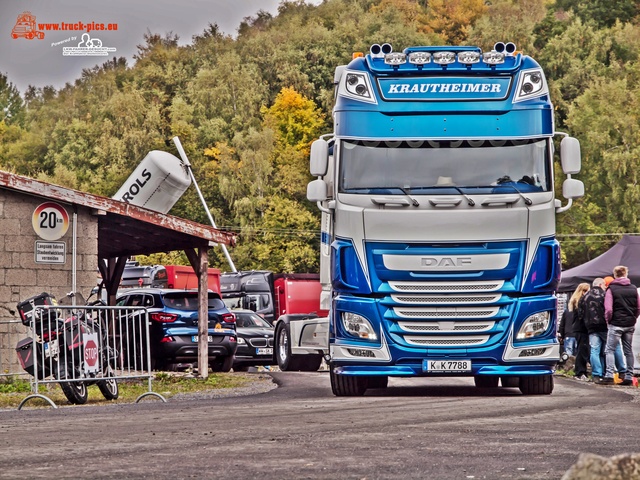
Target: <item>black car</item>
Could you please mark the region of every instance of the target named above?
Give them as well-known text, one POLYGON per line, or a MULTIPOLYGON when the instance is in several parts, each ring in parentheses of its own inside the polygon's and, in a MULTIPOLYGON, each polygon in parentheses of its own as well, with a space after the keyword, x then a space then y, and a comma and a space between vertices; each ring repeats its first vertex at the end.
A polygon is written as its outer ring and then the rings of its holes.
POLYGON ((265 366, 274 365, 273 358, 274 327, 259 315, 250 310, 231 310, 236 318, 236 323, 238 339, 238 346, 233 366, 234 371, 245 371, 252 366, 265 366))
MULTIPOLYGON (((117 297, 117 306, 134 307, 146 307, 149 317, 149 341, 151 357, 151 368, 156 370, 179 369, 198 364, 198 291, 188 290, 141 288, 128 290, 117 297)), ((208 296, 208 307, 209 327, 208 332, 209 350, 208 348, 209 364, 213 371, 227 372, 231 370, 237 347, 237 339, 235 317, 226 307, 219 294, 209 291, 208 296)))

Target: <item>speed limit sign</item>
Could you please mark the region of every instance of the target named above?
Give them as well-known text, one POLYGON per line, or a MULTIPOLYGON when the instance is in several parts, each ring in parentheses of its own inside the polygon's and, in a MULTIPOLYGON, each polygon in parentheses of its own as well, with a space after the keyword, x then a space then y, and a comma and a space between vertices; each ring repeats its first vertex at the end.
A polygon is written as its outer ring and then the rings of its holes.
POLYGON ((54 202, 46 202, 39 205, 35 210, 32 217, 32 225, 37 235, 44 240, 56 240, 62 238, 66 233, 69 227, 69 216, 66 210, 60 205, 54 202))

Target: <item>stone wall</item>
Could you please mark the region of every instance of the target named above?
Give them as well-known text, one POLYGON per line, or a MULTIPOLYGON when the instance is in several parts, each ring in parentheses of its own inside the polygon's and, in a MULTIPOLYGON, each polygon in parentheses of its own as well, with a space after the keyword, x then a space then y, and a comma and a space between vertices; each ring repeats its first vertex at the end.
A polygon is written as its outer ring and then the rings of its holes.
MULTIPOLYGON (((66 243, 65 264, 36 263, 35 254, 36 241, 45 241, 37 235, 32 223, 33 214, 38 206, 48 201, 46 198, 23 194, 8 190, 0 189, 0 375, 10 373, 15 369, 16 364, 15 345, 16 335, 22 338, 27 336, 27 329, 20 324, 16 308, 18 302, 46 291, 59 299, 72 290, 73 280, 72 268, 73 264, 73 222, 74 206, 56 202, 64 208, 69 216, 69 228, 62 238, 54 241, 66 243), (7 361, 13 364, 7 367, 7 361)), ((99 274, 97 253, 98 243, 98 218, 91 215, 90 209, 77 206, 76 290, 88 298, 92 288, 96 286, 99 274)))

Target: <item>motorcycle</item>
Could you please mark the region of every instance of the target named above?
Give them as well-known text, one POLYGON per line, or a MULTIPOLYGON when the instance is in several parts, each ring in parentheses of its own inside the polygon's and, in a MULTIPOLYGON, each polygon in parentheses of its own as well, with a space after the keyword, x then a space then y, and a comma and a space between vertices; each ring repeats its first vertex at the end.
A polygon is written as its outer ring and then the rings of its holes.
POLYGON ((90 306, 105 305, 99 301, 87 303, 80 294, 72 293, 68 294, 59 302, 50 294, 44 292, 18 303, 17 308, 24 326, 33 327, 35 339, 28 337, 18 342, 16 349, 22 368, 29 374, 41 380, 51 377, 60 381, 61 388, 68 401, 74 404, 85 404, 88 398, 87 386, 97 385, 103 396, 108 400, 118 399, 119 389, 114 373, 119 353, 109 343, 108 329, 106 325, 106 311, 98 309, 73 308, 79 304, 90 306), (59 308, 37 308, 46 306, 59 308))

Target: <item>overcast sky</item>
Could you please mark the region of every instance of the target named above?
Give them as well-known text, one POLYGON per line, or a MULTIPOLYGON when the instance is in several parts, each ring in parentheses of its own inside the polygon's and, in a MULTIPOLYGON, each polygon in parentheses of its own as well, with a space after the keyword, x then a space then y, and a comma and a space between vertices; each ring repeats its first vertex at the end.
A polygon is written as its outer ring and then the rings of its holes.
MULTIPOLYGON (((62 87, 67 82, 73 83, 81 74, 82 69, 102 64, 110 58, 123 56, 127 58, 129 65, 133 65, 132 55, 137 51, 136 46, 144 42, 143 36, 147 30, 163 35, 169 31, 180 36, 180 45, 191 43, 193 35, 201 34, 209 24, 217 24, 222 32, 235 36, 237 29, 243 18, 255 15, 260 9, 276 15, 280 0, 41 0, 0 0, 0 71, 23 93, 28 85, 62 87), (35 24, 77 24, 117 24, 117 31, 91 31, 89 41, 100 40, 102 51, 107 51, 108 56, 89 56, 96 50, 77 48, 85 46, 81 43, 83 31, 68 30, 60 31, 42 29, 45 38, 28 39, 23 36, 12 37, 18 18, 25 10, 35 16, 35 24)), ((22 32, 28 32, 31 27, 22 25, 22 32)), ((313 0, 306 3, 320 3, 320 0, 313 0)))

